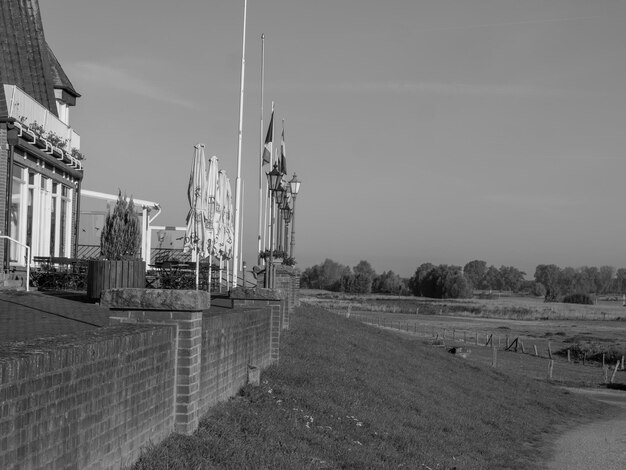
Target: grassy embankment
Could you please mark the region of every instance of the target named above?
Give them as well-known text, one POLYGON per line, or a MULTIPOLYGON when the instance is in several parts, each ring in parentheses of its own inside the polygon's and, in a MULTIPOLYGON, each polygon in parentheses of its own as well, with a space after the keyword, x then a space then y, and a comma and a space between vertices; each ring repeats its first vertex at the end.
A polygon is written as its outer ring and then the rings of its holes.
POLYGON ((259 388, 246 387, 239 397, 215 407, 192 436, 173 435, 161 444, 150 449, 134 464, 134 469, 206 469, 210 468, 291 469, 319 468, 516 469, 539 468, 548 455, 551 435, 569 425, 604 413, 607 408, 550 385, 468 362, 432 346, 332 314, 320 308, 305 305, 297 310, 291 330, 282 337, 280 365, 271 367, 262 374, 262 384, 259 388))
POLYGON ((349 294, 318 290, 303 289, 302 299, 315 305, 344 312, 350 307, 357 310, 385 313, 398 313, 434 315, 439 314, 448 315, 519 320, 626 320, 626 310, 620 301, 600 301, 594 305, 569 304, 554 302, 546 303, 541 298, 515 295, 510 293, 499 293, 481 298, 459 299, 437 299, 408 296, 403 297, 379 294, 349 294))

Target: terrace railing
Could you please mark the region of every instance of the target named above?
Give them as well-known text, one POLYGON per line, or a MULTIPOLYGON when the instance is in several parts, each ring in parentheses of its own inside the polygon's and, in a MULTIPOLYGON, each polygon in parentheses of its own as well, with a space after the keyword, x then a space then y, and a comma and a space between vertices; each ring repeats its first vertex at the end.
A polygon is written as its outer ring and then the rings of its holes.
POLYGON ((45 130, 53 132, 68 142, 68 149, 76 148, 80 150, 80 136, 69 126, 63 122, 56 116, 25 92, 15 85, 4 84, 4 91, 8 101, 7 105, 9 116, 16 119, 21 122, 24 120, 28 124, 36 123, 44 127, 45 130))

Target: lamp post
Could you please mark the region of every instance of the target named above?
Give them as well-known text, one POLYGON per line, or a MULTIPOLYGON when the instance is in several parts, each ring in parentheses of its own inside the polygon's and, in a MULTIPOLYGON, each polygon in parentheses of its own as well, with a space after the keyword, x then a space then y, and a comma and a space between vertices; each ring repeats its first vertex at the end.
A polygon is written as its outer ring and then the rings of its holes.
POLYGON ((293 201, 292 213, 291 220, 291 237, 290 254, 290 258, 294 258, 295 236, 295 213, 296 197, 299 191, 301 182, 297 178, 296 174, 294 173, 293 178, 289 182, 289 188, 293 201))
POLYGON ((287 258, 288 241, 289 229, 289 225, 291 217, 292 210, 286 197, 284 203, 281 208, 282 217, 285 225, 284 238, 284 244, 285 258, 287 258))
POLYGON ((275 162, 272 171, 267 173, 268 181, 268 188, 271 194, 270 209, 270 251, 268 264, 266 268, 265 287, 272 288, 273 286, 273 255, 274 223, 273 217, 274 209, 274 193, 279 190, 281 184, 282 174, 278 169, 275 162))
POLYGON ((282 219, 282 207, 286 198, 286 192, 281 183, 275 193, 276 206, 278 210, 277 224, 276 243, 276 247, 277 251, 283 251, 282 242, 283 239, 282 234, 283 230, 282 219))

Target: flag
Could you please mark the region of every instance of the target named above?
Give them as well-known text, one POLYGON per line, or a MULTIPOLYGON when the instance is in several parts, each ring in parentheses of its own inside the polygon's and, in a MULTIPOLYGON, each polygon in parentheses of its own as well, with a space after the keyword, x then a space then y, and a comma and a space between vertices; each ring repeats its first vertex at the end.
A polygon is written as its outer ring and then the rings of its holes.
POLYGON ((273 122, 274 112, 272 109, 272 112, 266 136, 263 153, 262 160, 262 166, 266 164, 270 164, 271 160, 273 141, 273 122))
POLYGON ((281 173, 286 174, 287 174, 286 159, 285 139, 284 138, 284 126, 282 130, 281 147, 281 155, 279 167, 281 173))

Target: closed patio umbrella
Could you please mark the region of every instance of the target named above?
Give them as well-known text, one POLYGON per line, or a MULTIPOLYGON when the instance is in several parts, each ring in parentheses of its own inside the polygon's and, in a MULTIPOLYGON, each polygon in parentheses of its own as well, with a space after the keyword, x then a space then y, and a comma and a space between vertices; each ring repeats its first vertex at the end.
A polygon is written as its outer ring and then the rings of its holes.
POLYGON ((212 268, 211 257, 216 255, 215 249, 217 240, 216 241, 217 235, 214 221, 218 214, 216 200, 218 189, 219 161, 218 157, 214 155, 209 160, 207 166, 207 176, 206 174, 208 204, 209 208, 207 222, 207 230, 211 245, 208 247, 209 265, 209 289, 210 291, 211 282, 212 268))
POLYGON ((184 241, 184 252, 194 251, 196 255, 196 290, 199 286, 199 259, 209 256, 209 248, 210 240, 208 231, 209 225, 209 206, 206 161, 203 145, 199 144, 194 147, 194 154, 188 189, 188 197, 190 209, 186 219, 186 229, 184 241))

